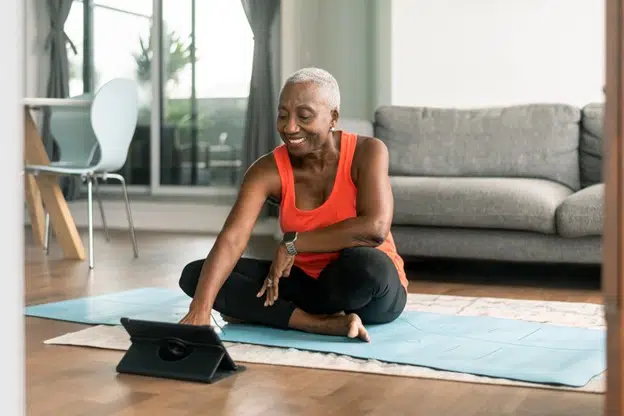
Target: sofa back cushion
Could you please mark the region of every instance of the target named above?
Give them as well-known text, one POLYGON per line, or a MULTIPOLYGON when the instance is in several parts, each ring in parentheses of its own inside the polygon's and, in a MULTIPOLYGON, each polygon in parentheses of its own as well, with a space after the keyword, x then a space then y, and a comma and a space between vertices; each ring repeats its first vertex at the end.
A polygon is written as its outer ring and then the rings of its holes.
POLYGON ((375 114, 375 135, 387 144, 390 155, 390 174, 404 176, 461 176, 484 177, 519 177, 549 179, 563 184, 575 190, 580 187, 578 151, 579 139, 580 109, 565 104, 534 104, 512 106, 504 108, 452 109, 392 106, 380 107, 375 114))
POLYGON ((579 148, 580 166, 580 181, 583 188, 599 183, 603 181, 602 169, 603 141, 604 104, 593 103, 586 106, 582 109, 581 118, 581 132, 579 148))
POLYGON ((370 137, 374 135, 374 131, 373 124, 368 120, 349 118, 344 119, 340 118, 337 126, 338 130, 343 130, 349 132, 354 133, 358 135, 370 137))

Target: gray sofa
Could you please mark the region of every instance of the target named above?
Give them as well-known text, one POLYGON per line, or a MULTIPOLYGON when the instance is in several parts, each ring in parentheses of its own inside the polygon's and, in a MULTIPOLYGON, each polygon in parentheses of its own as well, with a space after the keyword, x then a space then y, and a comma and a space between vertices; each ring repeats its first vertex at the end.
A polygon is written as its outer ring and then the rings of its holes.
POLYGON ((387 144, 390 155, 389 169, 395 202, 392 231, 399 251, 403 256, 476 259, 505 261, 601 264, 604 186, 602 182, 602 135, 603 105, 591 104, 582 108, 561 104, 532 104, 497 108, 473 109, 469 110, 395 106, 381 107, 375 112, 374 121, 346 120, 340 124, 343 129, 378 137, 387 144))

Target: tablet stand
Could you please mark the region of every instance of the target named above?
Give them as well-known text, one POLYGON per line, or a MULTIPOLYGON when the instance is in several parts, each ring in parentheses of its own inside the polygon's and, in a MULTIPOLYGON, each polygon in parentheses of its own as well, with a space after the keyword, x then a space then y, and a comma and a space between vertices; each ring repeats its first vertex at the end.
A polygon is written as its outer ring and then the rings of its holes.
POLYGON ((207 383, 213 383, 245 370, 244 366, 236 365, 229 355, 217 334, 211 326, 197 326, 138 320, 122 318, 121 323, 130 335, 131 345, 117 366, 117 372, 124 373, 207 383))

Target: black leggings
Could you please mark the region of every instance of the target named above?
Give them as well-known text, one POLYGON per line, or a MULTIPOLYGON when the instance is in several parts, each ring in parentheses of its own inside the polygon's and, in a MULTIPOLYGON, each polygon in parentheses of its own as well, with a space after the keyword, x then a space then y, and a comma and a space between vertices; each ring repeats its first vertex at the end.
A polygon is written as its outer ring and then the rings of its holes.
MULTIPOLYGON (((391 322, 401 314, 406 304, 407 292, 401 284, 396 267, 385 253, 375 248, 363 247, 343 249, 338 259, 327 265, 316 280, 295 266, 291 270, 290 276, 281 278, 279 282, 279 296, 272 306, 264 306, 264 296, 260 298, 256 296, 269 272, 271 261, 246 258, 240 259, 218 293, 213 306, 214 310, 230 317, 254 323, 281 328, 288 328, 289 319, 296 307, 308 313, 322 315, 341 312, 358 314, 364 324, 378 324, 391 322)), ((179 283, 182 290, 190 297, 194 295, 204 260, 198 260, 190 263, 184 268, 179 283)))

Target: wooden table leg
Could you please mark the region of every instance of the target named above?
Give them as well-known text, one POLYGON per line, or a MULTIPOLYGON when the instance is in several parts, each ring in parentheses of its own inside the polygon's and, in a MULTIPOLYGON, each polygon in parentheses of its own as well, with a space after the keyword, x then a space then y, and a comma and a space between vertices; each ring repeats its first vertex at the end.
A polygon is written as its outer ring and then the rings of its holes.
POLYGON ((33 232, 34 239, 36 244, 43 247, 45 236, 45 217, 40 192, 35 179, 32 175, 26 173, 24 177, 25 194, 27 205, 29 211, 30 221, 33 232))
MULTIPOLYGON (((32 178, 25 180, 27 197, 31 219, 34 227, 35 238, 43 242, 44 218, 43 210, 41 206, 41 199, 49 214, 51 226, 66 258, 82 260, 86 259, 85 250, 68 206, 57 181, 57 177, 43 174, 39 174, 32 178)), ((26 163, 40 165, 49 164, 49 160, 38 131, 28 108, 25 108, 24 118, 25 122, 24 139, 24 157, 26 163)))

